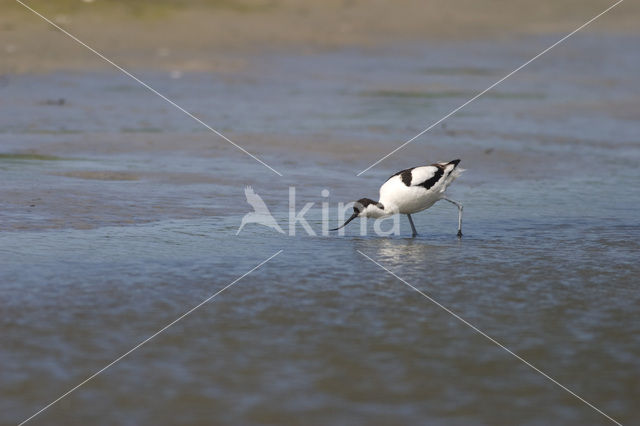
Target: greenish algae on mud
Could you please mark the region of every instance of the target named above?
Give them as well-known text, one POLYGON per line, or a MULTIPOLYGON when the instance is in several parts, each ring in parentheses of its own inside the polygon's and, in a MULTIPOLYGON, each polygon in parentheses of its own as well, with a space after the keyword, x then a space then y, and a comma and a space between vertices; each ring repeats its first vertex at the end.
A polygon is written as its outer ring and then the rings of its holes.
POLYGON ((50 155, 34 154, 9 153, 8 153, 0 153, 0 161, 17 161, 26 160, 49 161, 55 161, 68 160, 68 159, 50 155))

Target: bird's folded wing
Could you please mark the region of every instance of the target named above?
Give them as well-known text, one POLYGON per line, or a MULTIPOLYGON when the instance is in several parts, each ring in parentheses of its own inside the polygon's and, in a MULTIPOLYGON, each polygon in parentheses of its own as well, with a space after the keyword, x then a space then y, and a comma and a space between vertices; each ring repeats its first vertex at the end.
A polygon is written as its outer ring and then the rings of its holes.
POLYGON ((442 170, 435 166, 422 166, 414 168, 411 172, 412 176, 410 186, 421 186, 438 174, 442 170))

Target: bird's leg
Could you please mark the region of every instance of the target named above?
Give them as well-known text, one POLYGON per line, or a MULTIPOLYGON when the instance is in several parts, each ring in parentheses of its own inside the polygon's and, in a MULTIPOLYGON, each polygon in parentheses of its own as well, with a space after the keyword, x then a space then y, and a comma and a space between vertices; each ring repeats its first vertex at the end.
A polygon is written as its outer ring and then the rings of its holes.
POLYGON ((418 235, 415 227, 411 216, 409 215, 411 214, 407 214, 408 219, 412 229, 412 237, 416 237, 418 235))
POLYGON ((443 199, 457 206, 458 208, 459 215, 458 220, 458 231, 457 235, 460 239, 462 236, 461 228, 462 222, 463 205, 462 204, 456 201, 449 199, 445 197, 443 199))

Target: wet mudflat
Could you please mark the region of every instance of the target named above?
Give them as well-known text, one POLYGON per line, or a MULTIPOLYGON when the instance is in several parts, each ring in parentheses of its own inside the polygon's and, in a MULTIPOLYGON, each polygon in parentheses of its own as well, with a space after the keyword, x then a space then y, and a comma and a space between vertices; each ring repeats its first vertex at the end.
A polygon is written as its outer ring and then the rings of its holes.
POLYGON ((248 68, 231 73, 168 73, 140 71, 139 76, 284 174, 279 177, 120 74, 109 71, 11 75, 2 89, 0 132, 0 285, 2 340, 0 347, 0 420, 9 424, 21 421, 280 249, 278 256, 33 420, 33 424, 608 424, 608 420, 537 373, 365 258, 366 254, 500 342, 623 424, 637 424, 640 375, 639 270, 638 111, 637 36, 584 35, 530 66, 411 145, 357 178, 356 174, 557 39, 548 35, 514 41, 405 45, 392 49, 347 49, 304 55, 256 55, 248 68), (464 239, 456 240, 456 209, 442 204, 414 217, 421 236, 412 240, 404 218, 400 237, 361 236, 355 221, 344 236, 321 236, 321 202, 330 202, 332 219, 337 223, 337 202, 376 196, 378 186, 393 172, 413 165, 460 158, 467 171, 451 188, 451 195, 465 204, 464 239), (260 194, 286 231, 289 187, 296 186, 297 208, 314 201, 307 218, 318 236, 309 236, 300 226, 293 237, 253 224, 235 236, 243 215, 250 211, 243 190, 247 184, 260 194))

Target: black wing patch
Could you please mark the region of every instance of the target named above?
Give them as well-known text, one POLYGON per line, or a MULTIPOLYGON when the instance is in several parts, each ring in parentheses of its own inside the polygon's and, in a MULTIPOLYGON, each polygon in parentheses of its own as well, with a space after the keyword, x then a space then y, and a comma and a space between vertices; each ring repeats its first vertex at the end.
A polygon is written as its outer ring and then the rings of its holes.
POLYGON ((419 186, 423 187, 428 190, 436 184, 442 177, 444 173, 444 168, 439 165, 435 165, 436 167, 436 171, 433 176, 429 179, 415 186, 419 186))
POLYGON ((402 181, 406 186, 410 186, 412 181, 412 169, 405 169, 407 170, 403 170, 400 174, 402 181))
POLYGON ((406 169, 398 172, 393 175, 387 179, 387 181, 392 178, 396 176, 400 175, 402 181, 405 185, 406 187, 411 186, 412 176, 412 171, 415 167, 414 168, 406 169))

